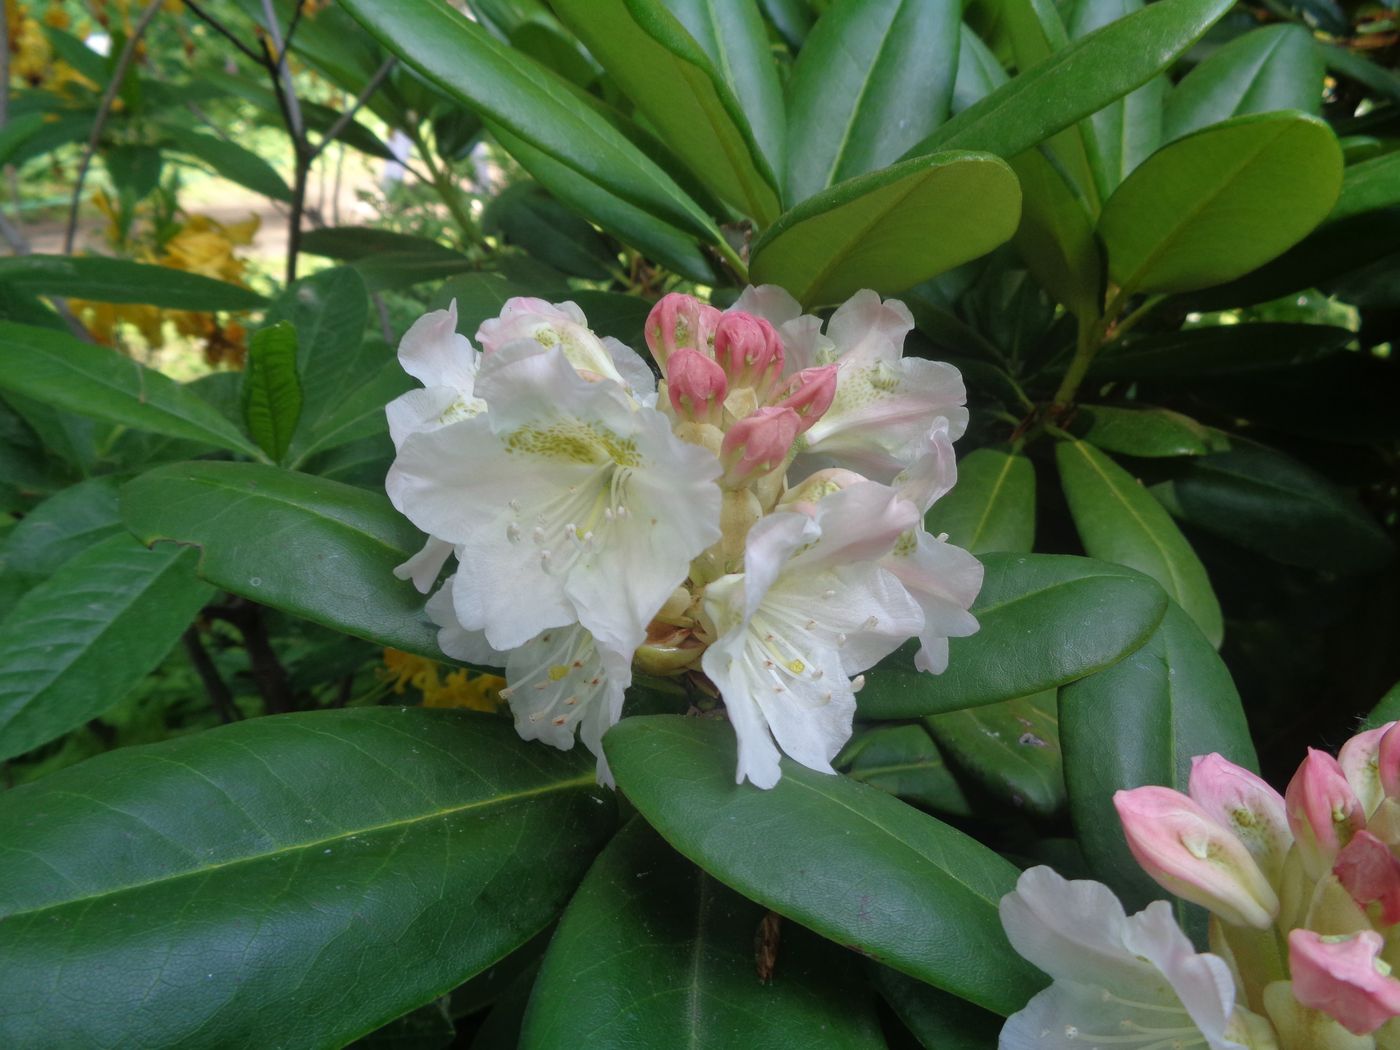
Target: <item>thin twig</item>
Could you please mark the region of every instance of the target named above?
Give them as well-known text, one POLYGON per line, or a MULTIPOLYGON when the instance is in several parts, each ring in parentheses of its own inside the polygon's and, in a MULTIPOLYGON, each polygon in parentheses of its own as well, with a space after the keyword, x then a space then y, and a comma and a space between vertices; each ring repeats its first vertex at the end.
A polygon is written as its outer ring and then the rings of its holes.
POLYGON ((372 301, 376 309, 382 336, 386 343, 393 344, 393 331, 388 307, 383 298, 378 292, 374 291, 370 293, 372 301))
POLYGON ((265 65, 263 56, 238 38, 234 33, 215 18, 204 11, 192 0, 186 0, 185 7, 199 19, 226 39, 243 55, 259 65, 265 65))
POLYGON ((182 641, 215 711, 223 723, 231 723, 240 717, 234 703, 232 693, 218 672, 200 637, 197 626, 190 626, 182 636, 182 641))
POLYGON ((249 659, 251 674, 269 713, 284 713, 295 709, 294 695, 287 675, 271 644, 261 606, 243 599, 236 599, 232 604, 207 606, 204 614, 227 621, 239 630, 249 659))
POLYGON ((320 155, 345 129, 382 83, 396 63, 396 57, 391 56, 383 62, 351 105, 330 127, 320 141, 310 152, 308 160, 313 163, 320 155))
POLYGON ((161 8, 163 0, 150 0, 136 22, 119 56, 99 105, 86 148, 81 159, 72 196, 62 253, 70 256, 73 250, 84 183, 90 165, 99 143, 102 131, 141 39, 155 15, 161 8))
MULTIPOLYGON (((262 6, 267 25, 267 32, 275 49, 275 71, 281 80, 289 119, 289 129, 300 150, 306 145, 305 126, 287 62, 287 51, 276 16, 272 0, 262 0, 262 6)), ((290 29, 294 29, 300 18, 303 4, 301 0, 297 1, 290 29)))
POLYGON ((32 250, 31 246, 18 226, 0 212, 0 234, 9 244, 16 255, 26 255, 31 254, 32 250))

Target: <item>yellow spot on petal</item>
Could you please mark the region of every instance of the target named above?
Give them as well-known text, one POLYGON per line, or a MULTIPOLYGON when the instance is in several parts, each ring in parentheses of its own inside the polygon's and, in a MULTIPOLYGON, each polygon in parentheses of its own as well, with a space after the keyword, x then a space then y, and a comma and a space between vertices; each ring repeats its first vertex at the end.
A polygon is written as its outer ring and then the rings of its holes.
POLYGON ((568 675, 569 667, 561 664, 550 667, 547 673, 550 680, 555 682, 559 681, 568 675))

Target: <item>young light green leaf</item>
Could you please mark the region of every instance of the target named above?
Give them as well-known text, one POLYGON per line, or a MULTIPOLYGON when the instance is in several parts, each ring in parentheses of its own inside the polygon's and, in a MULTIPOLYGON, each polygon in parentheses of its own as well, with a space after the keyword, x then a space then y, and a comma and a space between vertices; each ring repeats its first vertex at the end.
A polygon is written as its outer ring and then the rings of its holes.
POLYGON ((0 388, 93 418, 203 443, 260 458, 261 452, 214 408, 177 382, 110 349, 89 344, 52 330, 0 322, 0 388))
POLYGON ((196 552, 170 544, 148 551, 126 534, 107 537, 65 562, 46 580, 27 592, 0 624, 0 761, 25 753, 76 728, 115 704, 163 658, 214 591, 195 577, 196 552))
POLYGON ((950 542, 978 555, 993 551, 1029 552, 1033 548, 1035 529, 1035 474, 1031 461, 1024 456, 984 447, 967 455, 958 462, 958 483, 931 508, 925 518, 925 527, 933 535, 947 533, 950 542))
POLYGON ((445 992, 509 954, 555 918, 615 822, 612 794, 595 785, 592 759, 521 741, 507 719, 396 706, 315 712, 254 719, 145 746, 120 749, 0 795, 0 836, 7 874, 0 889, 0 985, 0 1041, 9 1046, 94 1046, 106 1040, 156 1050, 211 1050, 236 1046, 341 1046, 445 992), (152 977, 164 958, 181 960, 159 981, 152 977))
POLYGON ((1186 292, 1237 278, 1272 259, 1303 238, 1324 219, 1336 201, 1342 181, 1342 155, 1334 134, 1323 121, 1303 114, 1281 113, 1243 116, 1205 128, 1165 146, 1136 169, 1106 202, 1097 227, 1106 249, 1110 276, 1127 292, 1186 292))
POLYGON ((250 341, 242 394, 243 415, 248 432, 271 459, 280 462, 285 456, 301 414, 303 399, 297 369, 297 331, 289 322, 283 321, 256 331, 250 341))
POLYGON ((1056 444, 1056 458, 1070 512, 1086 552, 1092 557, 1127 565, 1152 577, 1185 609, 1209 640, 1218 648, 1223 636, 1223 619, 1220 606, 1200 559, 1165 510, 1134 477, 1097 448, 1083 441, 1064 441, 1056 444))
POLYGON ((950 0, 855 0, 830 7, 805 40, 791 74, 789 90, 787 201, 797 203, 835 183, 891 164, 946 119, 952 96, 954 72, 959 68, 960 5, 950 0))
POLYGON ((863 288, 895 293, 982 255, 1011 238, 1019 222, 1020 192, 1014 175, 1002 160, 987 154, 953 152, 917 158, 834 185, 784 214, 754 246, 750 273, 754 282, 780 284, 806 306, 836 303, 863 288))

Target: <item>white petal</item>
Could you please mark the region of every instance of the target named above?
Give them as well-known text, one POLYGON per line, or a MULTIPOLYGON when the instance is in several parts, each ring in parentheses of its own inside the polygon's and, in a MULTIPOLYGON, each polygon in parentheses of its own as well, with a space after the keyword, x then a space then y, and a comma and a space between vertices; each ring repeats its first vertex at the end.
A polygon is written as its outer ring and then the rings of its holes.
POLYGON ((877 292, 867 289, 856 293, 834 312, 827 325, 826 333, 842 357, 856 357, 865 365, 881 361, 893 364, 901 358, 904 338, 915 327, 912 315, 903 302, 892 299, 882 301, 877 292))
POLYGON ((439 627, 438 643, 444 654, 454 659, 477 665, 492 667, 502 667, 505 663, 505 654, 493 648, 486 639, 483 631, 469 631, 462 627, 456 614, 452 598, 454 576, 449 577, 427 602, 426 611, 431 621, 439 627))
POLYGON ((946 670, 948 659, 948 637, 968 637, 979 629, 978 620, 968 611, 980 590, 985 572, 981 562, 964 550, 930 535, 920 526, 897 544, 891 554, 880 563, 896 576, 922 610, 924 622, 919 635, 921 646, 914 663, 919 670, 937 674, 946 670))
POLYGON ((747 286, 727 312, 743 312, 765 319, 777 328, 790 321, 797 319, 803 313, 797 300, 777 284, 756 286, 747 286))
POLYGON ((952 446, 948 420, 940 417, 926 433, 920 445, 915 451, 911 462, 895 478, 892 483, 902 497, 912 502, 924 513, 954 486, 957 475, 956 460, 952 446))
POLYGON ((480 355, 466 338, 456 333, 457 313, 455 298, 446 310, 432 311, 419 318, 404 335, 399 345, 398 356, 405 371, 428 387, 445 387, 467 396, 471 396, 480 355))
POLYGON ((888 553, 900 538, 921 520, 917 508, 891 487, 868 481, 858 481, 818 501, 816 519, 820 529, 820 539, 797 557, 793 567, 808 570, 877 559, 888 553))
MULTIPOLYGON (((708 647, 702 658, 702 668, 723 695, 727 715, 736 735, 738 753, 736 783, 749 781, 759 788, 772 788, 780 778, 779 753, 757 701, 757 692, 762 685, 745 673, 751 670, 743 660, 746 636, 735 631, 708 647)), ((724 609, 741 619, 745 600, 743 575, 735 574, 710 583, 706 591, 706 605, 713 615, 716 610, 724 609)))
POLYGON ((1227 964, 1220 957, 1206 953, 1198 953, 1177 924, 1170 905, 1164 901, 1155 901, 1129 920, 1129 930, 1124 942, 1128 949, 1153 964, 1165 977, 1193 1020, 1214 1050, 1238 1047, 1225 1034, 1234 1004, 1236 991, 1227 964))
POLYGON ((596 335, 589 329, 583 311, 573 302, 553 304, 538 298, 517 297, 508 301, 497 318, 485 321, 478 329, 477 338, 485 351, 488 360, 511 342, 527 340, 549 349, 559 348, 574 368, 625 384, 610 355, 596 335))
POLYGON ((394 575, 401 580, 411 579, 420 593, 428 593, 453 550, 452 544, 430 536, 421 550, 394 569, 394 575))
POLYGON ((642 357, 621 341, 611 337, 603 337, 601 342, 626 387, 643 407, 654 407, 657 397, 657 385, 656 378, 650 367, 642 357))

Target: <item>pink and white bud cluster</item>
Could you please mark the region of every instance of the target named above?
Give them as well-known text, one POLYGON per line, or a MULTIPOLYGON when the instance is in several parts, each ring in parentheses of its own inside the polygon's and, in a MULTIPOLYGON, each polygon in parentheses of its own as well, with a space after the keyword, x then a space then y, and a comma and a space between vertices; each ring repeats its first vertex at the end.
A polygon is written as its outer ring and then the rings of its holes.
POLYGON ((1336 756, 1311 748, 1281 796, 1256 775, 1215 754, 1194 759, 1186 794, 1155 785, 1117 792, 1114 800, 1130 849, 1145 872, 1166 889, 1211 911, 1211 944, 1231 965, 1242 1005, 1272 1022, 1278 1045, 1286 1050, 1317 1046, 1400 1047, 1400 981, 1390 974, 1391 960, 1400 959, 1400 723, 1393 722, 1351 737, 1336 756), (1349 1035, 1325 1036, 1331 1026, 1339 1026, 1349 1035))
POLYGON ((948 663, 948 640, 977 630, 968 609, 981 586, 981 563, 923 529, 923 515, 956 479, 952 443, 966 429, 965 391, 956 368, 902 355, 912 318, 901 303, 861 291, 823 323, 775 286, 747 289, 727 312, 678 293, 660 299, 645 322, 644 339, 664 377, 660 389, 649 366, 625 344, 595 333, 577 304, 516 297, 475 332, 480 351, 456 331, 455 306, 420 319, 399 347, 403 367, 424 384, 387 406, 397 457, 385 485, 392 500, 431 539, 399 572, 426 593, 454 554, 459 568, 427 602, 443 651, 462 660, 506 666, 509 700, 521 735, 566 748, 578 737, 599 756, 599 778, 609 777, 600 740, 617 717, 634 667, 656 675, 690 675, 721 697, 738 739, 738 779, 770 788, 780 777, 779 754, 824 773, 849 736, 862 672, 910 638, 919 638, 918 669, 938 674, 948 663))

